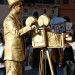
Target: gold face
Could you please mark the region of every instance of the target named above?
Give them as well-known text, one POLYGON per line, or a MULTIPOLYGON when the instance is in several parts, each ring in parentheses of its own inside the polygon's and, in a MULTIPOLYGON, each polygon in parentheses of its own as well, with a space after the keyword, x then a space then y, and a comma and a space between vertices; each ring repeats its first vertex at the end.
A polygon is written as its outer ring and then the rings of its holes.
POLYGON ((16 7, 14 7, 17 13, 22 13, 24 9, 23 7, 23 3, 21 2, 16 5, 14 6, 16 7))
POLYGON ((21 12, 23 12, 24 8, 24 4, 21 2, 20 1, 19 7, 21 12))

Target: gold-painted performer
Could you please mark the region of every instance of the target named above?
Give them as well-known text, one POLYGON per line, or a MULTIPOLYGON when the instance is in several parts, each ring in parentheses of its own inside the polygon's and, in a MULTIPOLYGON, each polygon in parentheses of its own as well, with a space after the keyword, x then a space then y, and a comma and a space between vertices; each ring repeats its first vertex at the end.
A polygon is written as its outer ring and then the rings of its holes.
POLYGON ((6 66, 6 75, 22 75, 22 62, 25 58, 24 49, 23 36, 21 36, 31 30, 32 26, 31 26, 35 21, 27 23, 30 24, 22 28, 22 25, 20 21, 19 20, 19 15, 23 10, 23 4, 22 0, 8 0, 10 11, 10 12, 6 18, 5 19, 3 24, 4 28, 4 32, 5 42, 5 54, 4 58, 6 66))

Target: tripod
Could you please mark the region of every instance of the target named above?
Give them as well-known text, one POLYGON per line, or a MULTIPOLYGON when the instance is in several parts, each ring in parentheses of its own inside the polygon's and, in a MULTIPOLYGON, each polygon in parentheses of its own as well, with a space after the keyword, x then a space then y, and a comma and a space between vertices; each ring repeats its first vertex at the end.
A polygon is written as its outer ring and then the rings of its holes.
POLYGON ((54 72, 53 72, 53 67, 51 62, 51 58, 50 58, 49 52, 47 48, 43 49, 40 51, 40 64, 39 64, 39 75, 46 75, 46 57, 44 57, 44 53, 47 55, 48 63, 49 63, 49 67, 51 72, 51 75, 54 75, 54 72), (44 62, 44 58, 45 58, 45 62, 44 62), (45 64, 44 64, 45 63, 45 64), (44 69, 45 68, 45 69, 44 69))
MULTIPOLYGON (((49 67, 51 72, 51 75, 54 75, 54 72, 53 72, 53 67, 52 67, 51 58, 50 58, 49 52, 47 48, 48 47, 48 35, 47 35, 47 28, 46 27, 43 27, 35 30, 35 32, 33 36, 33 39, 32 39, 32 44, 34 48, 41 48, 42 50, 40 51, 40 64, 39 64, 39 75, 44 75, 45 72, 45 75, 46 75, 46 63, 45 63, 45 65, 44 65, 44 52, 47 55, 47 59, 48 59, 49 67), (38 41, 36 41, 38 39, 38 41), (45 70, 44 70, 45 67, 45 70), (35 37, 37 37, 35 38, 35 37), (38 36, 37 36, 38 35, 38 36), (37 39, 36 38, 37 38, 37 39), (38 38, 39 38, 39 39, 38 38)), ((46 59, 45 59, 45 62, 46 62, 46 59)))

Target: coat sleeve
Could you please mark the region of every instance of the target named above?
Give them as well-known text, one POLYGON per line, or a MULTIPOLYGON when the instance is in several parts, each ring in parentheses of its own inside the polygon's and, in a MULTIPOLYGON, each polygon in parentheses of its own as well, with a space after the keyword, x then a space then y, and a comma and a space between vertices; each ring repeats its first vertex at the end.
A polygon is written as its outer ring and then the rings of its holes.
POLYGON ((21 36, 31 30, 31 27, 30 26, 27 26, 23 27, 23 28, 19 30, 19 35, 21 36))
POLYGON ((31 27, 30 26, 26 26, 20 29, 19 30, 15 21, 9 18, 9 20, 8 18, 6 22, 7 28, 7 30, 13 35, 17 37, 21 36, 31 30, 31 27))
POLYGON ((19 37, 19 31, 17 27, 17 25, 14 20, 10 19, 11 18, 7 18, 5 22, 6 28, 7 26, 7 31, 13 35, 19 37))

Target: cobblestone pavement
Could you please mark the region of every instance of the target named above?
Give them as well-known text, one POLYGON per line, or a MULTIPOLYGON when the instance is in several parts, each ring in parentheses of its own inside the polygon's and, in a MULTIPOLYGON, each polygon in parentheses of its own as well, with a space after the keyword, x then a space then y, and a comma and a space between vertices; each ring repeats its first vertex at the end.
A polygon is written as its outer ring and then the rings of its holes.
MULTIPOLYGON (((38 75, 38 71, 40 71, 36 68, 33 68, 24 72, 23 70, 23 75, 38 75)), ((57 68, 57 75, 63 75, 63 69, 61 68, 57 68)))

